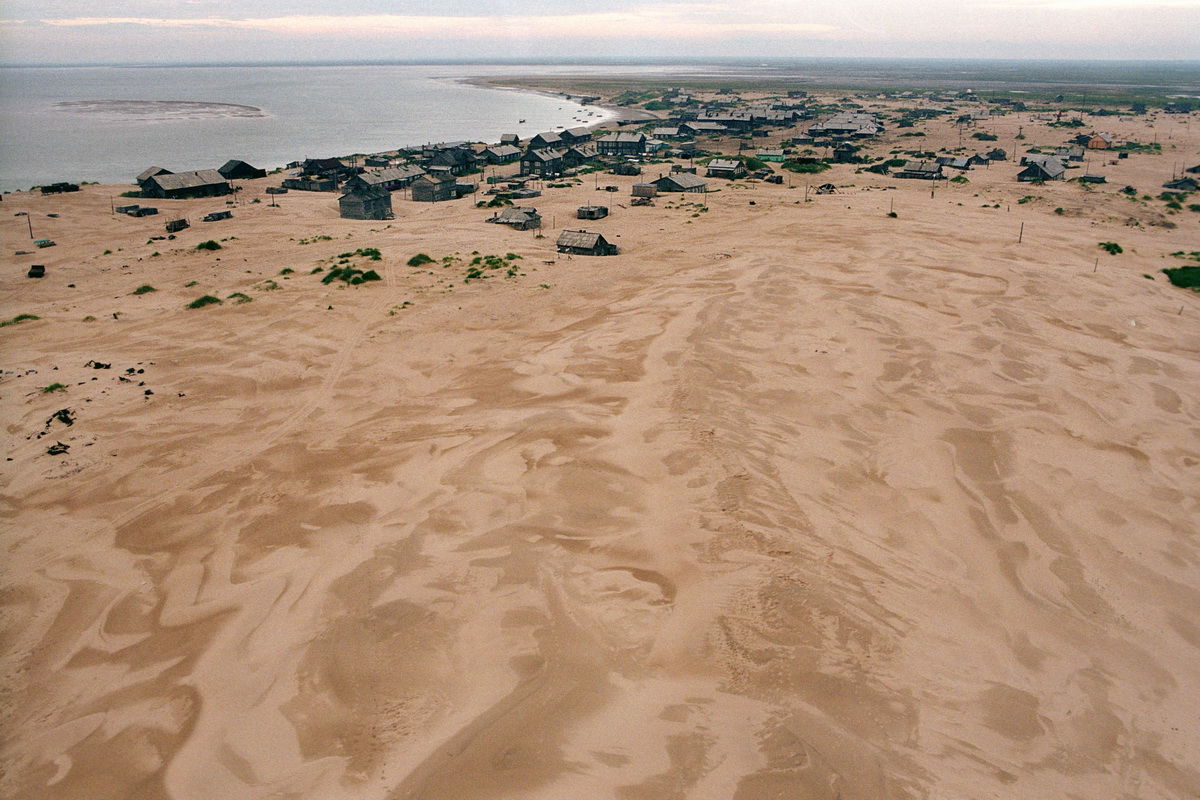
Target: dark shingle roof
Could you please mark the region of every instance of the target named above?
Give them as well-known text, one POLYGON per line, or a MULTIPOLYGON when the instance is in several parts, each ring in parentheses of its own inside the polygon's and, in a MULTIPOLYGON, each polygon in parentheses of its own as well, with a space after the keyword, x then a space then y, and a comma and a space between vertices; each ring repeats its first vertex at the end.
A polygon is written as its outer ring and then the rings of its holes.
POLYGON ((228 181, 216 170, 208 169, 181 173, 154 176, 150 179, 158 185, 162 190, 167 191, 201 187, 216 184, 224 184, 228 181))

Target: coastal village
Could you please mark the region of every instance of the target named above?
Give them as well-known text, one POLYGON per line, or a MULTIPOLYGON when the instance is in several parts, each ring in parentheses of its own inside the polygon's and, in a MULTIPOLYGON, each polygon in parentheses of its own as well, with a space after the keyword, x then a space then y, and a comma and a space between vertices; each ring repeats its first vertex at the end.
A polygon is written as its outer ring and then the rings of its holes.
MULTIPOLYGON (((446 800, 621 798, 1176 798, 1196 796, 1200 672, 1194 669, 1200 402, 1200 110, 1183 100, 1149 105, 1008 92, 626 87, 595 97, 616 119, 486 142, 440 142, 373 153, 296 154, 293 163, 157 164, 154 154, 121 185, 84 184, 75 177, 0 198, 5 361, 0 367, 10 541, 3 669, 12 691, 1 722, 14 731, 0 794, 37 800, 149 797, 295 797, 446 800)), ((597 91, 564 84, 560 97, 597 91)))
MULTIPOLYGON (((866 96, 810 97, 807 91, 737 94, 727 90, 703 92, 678 89, 642 92, 638 99, 657 111, 623 116, 615 127, 562 127, 521 140, 511 133, 492 143, 443 142, 347 157, 306 158, 268 172, 233 158, 219 168, 176 172, 152 165, 136 177, 137 191, 125 195, 164 200, 224 197, 247 188, 278 196, 292 191, 335 193, 340 217, 358 220, 394 220, 397 202, 435 203, 467 198, 479 207, 505 210, 486 219, 519 230, 540 230, 542 218, 532 201, 550 190, 570 188, 587 175, 606 176, 604 190, 625 194, 629 206, 649 206, 658 195, 707 194, 732 181, 794 186, 804 183, 805 196, 836 193, 841 176, 867 174, 903 180, 967 183, 983 170, 987 184, 1070 182, 1087 190, 1120 179, 1126 158, 1159 157, 1151 197, 1165 194, 1163 214, 1174 214, 1198 187, 1200 164, 1162 160, 1162 142, 1121 138, 1104 125, 1118 115, 1103 108, 1092 113, 1063 106, 1062 97, 1031 110, 1026 102, 1009 98, 987 100, 968 90, 951 93, 888 92, 866 96), (826 181, 810 178, 833 168, 826 181), (953 136, 936 136, 930 126, 953 136), (615 176, 631 179, 615 185, 615 176)), ((1186 121, 1195 113, 1187 104, 1170 104, 1156 113, 1186 121)), ((120 210, 134 217, 158 213, 154 206, 126 204, 120 210)), ((61 183, 41 188, 44 193, 71 191, 76 185, 61 183)), ((1120 191, 1136 203, 1140 191, 1126 184, 1120 191)), ((186 220, 171 220, 168 233, 178 232, 186 220)), ((600 247, 595 254, 619 252, 615 247, 600 247)), ((862 189, 879 188, 865 180, 862 189)))

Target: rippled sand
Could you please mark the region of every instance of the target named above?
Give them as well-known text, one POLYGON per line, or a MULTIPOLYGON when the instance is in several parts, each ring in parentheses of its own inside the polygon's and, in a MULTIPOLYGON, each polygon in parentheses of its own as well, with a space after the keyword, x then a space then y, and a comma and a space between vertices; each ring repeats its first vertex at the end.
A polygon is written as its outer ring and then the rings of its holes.
MULTIPOLYGON (((971 185, 938 189, 838 169, 834 181, 855 186, 805 205, 802 187, 726 186, 699 208, 623 208, 596 224, 626 251, 614 259, 562 258, 547 239, 501 229, 465 203, 422 205, 400 199, 392 224, 337 220, 332 196, 296 194, 237 208, 231 222, 195 226, 174 242, 146 242, 166 218, 215 210, 221 201, 187 201, 145 220, 108 216, 110 186, 54 198, 5 196, 3 209, 28 208, 61 245, 36 257, 49 271, 40 283, 15 276, 28 259, 4 255, 4 318, 33 312, 43 319, 4 328, 5 520, 2 795, 37 800, 84 798, 604 798, 1190 798, 1200 793, 1199 670, 1200 304, 1157 274, 1170 252, 1196 245, 1196 217, 1178 216, 1179 228, 1123 227, 1132 205, 1114 191, 1126 181, 1149 188, 1169 158, 1197 158, 1197 143, 1177 130, 1177 155, 1124 161, 1097 194, 1066 185, 1037 188, 1046 199, 1021 205, 1011 166, 971 173, 971 185), (462 284, 464 266, 408 268, 410 255, 521 253, 526 276, 462 284), (308 273, 320 260, 361 247, 381 248, 381 283, 334 289, 308 273), (185 311, 195 296, 238 291, 254 302, 185 311), (190 250, 200 239, 233 237, 215 254, 190 250), (78 419, 35 436, 62 406, 78 419), (1120 241, 1120 258, 1098 251, 1098 240, 1120 241), (72 445, 67 456, 44 455, 54 440, 72 445)), ((590 182, 538 198, 543 216, 561 227, 598 192, 590 182)), ((19 241, 24 218, 0 217, 5 243, 19 241)))

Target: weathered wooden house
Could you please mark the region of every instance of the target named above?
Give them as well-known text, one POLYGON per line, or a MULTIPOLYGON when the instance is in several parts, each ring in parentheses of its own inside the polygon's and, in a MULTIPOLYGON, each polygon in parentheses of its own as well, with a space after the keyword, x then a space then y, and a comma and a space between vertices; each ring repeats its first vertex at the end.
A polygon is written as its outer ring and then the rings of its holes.
POLYGON ((651 182, 658 192, 678 192, 701 193, 706 192, 706 182, 697 176, 689 173, 681 172, 662 176, 651 182))
POLYGON ((138 175, 135 180, 139 188, 150 178, 162 175, 167 175, 174 174, 169 170, 155 166, 151 166, 138 175))
POLYGON ((894 177, 903 178, 934 180, 944 179, 942 166, 935 161, 919 161, 909 160, 892 173, 894 177))
POLYGON ((679 126, 663 126, 653 128, 651 132, 652 137, 660 139, 668 139, 679 138, 681 134, 679 126))
POLYGON ((519 146, 519 137, 516 133, 502 134, 498 143, 502 145, 519 146))
POLYGON ((632 196, 636 198, 652 198, 657 196, 658 192, 657 186, 652 183, 638 183, 632 185, 631 192, 632 196))
POLYGON ((617 255, 620 251, 617 246, 608 242, 601 234, 578 230, 563 230, 556 243, 558 252, 567 254, 597 256, 617 255))
POLYGON ((292 189, 317 192, 332 192, 337 190, 337 179, 318 176, 303 176, 288 178, 281 181, 281 188, 285 190, 292 189))
POLYGON ((1112 147, 1114 143, 1114 139, 1112 135, 1107 133, 1099 133, 1091 136, 1085 145, 1087 149, 1108 149, 1112 147))
POLYGON ((425 173, 424 169, 415 165, 407 165, 402 167, 391 167, 383 169, 365 171, 348 179, 343 186, 344 191, 349 192, 353 189, 358 188, 378 187, 388 191, 394 191, 408 186, 425 173))
POLYGON ((622 161, 612 166, 609 171, 613 174, 617 175, 630 176, 640 175, 642 171, 640 165, 627 161, 622 161))
POLYGON ((1024 159, 1026 167, 1016 176, 1018 181, 1024 182, 1065 179, 1066 168, 1062 161, 1052 156, 1035 157, 1024 159))
POLYGON ((614 132, 601 137, 595 140, 597 150, 601 155, 622 156, 634 156, 644 154, 646 145, 646 136, 639 132, 614 132))
POLYGON ((681 135, 691 136, 712 135, 721 135, 728 132, 728 128, 721 124, 713 122, 697 122, 689 121, 680 123, 679 130, 681 135))
POLYGON ((1193 192, 1200 189, 1200 183, 1195 179, 1184 177, 1169 181, 1163 184, 1163 188, 1174 191, 1193 192))
POLYGON ((528 150, 536 150, 548 148, 556 148, 560 147, 564 144, 560 135, 555 132, 545 132, 538 134, 531 138, 528 144, 528 150))
POLYGON ((541 216, 537 212, 536 208, 512 206, 502 210, 490 217, 487 221, 492 223, 506 225, 518 230, 529 230, 540 229, 542 222, 541 216))
POLYGON ((249 164, 241 160, 231 159, 217 170, 226 180, 245 179, 253 179, 265 177, 267 173, 265 169, 256 168, 249 164))
POLYGON ((1004 149, 996 148, 989 151, 985 156, 992 161, 1003 161, 1007 160, 1007 153, 1004 149))
POLYGON ((488 146, 483 152, 483 155, 489 164, 503 164, 510 163, 519 159, 521 152, 519 148, 515 146, 506 144, 488 146))
POLYGON ((411 185, 412 200, 420 202, 438 202, 456 199, 456 182, 454 177, 450 175, 430 173, 422 176, 414 181, 411 185))
POLYGON ((780 163, 786 160, 786 156, 783 149, 764 149, 756 152, 755 156, 758 160, 766 162, 780 163))
POLYGON ((141 185, 141 196, 168 199, 178 199, 227 195, 233 192, 232 186, 223 178, 217 170, 202 170, 173 174, 157 175, 147 178, 141 185))
POLYGON ((708 163, 706 171, 706 177, 716 177, 730 179, 742 178, 746 176, 747 170, 741 161, 737 159, 714 159, 708 163))
POLYGON ((585 142, 580 144, 568 147, 563 153, 562 158, 564 167, 568 169, 578 167, 582 165, 596 161, 598 157, 597 149, 595 144, 591 142, 585 142))
POLYGON ((593 136, 592 132, 586 127, 581 126, 568 129, 558 132, 559 139, 563 144, 570 145, 581 144, 592 140, 593 136))
POLYGON ((938 156, 935 160, 939 165, 963 171, 967 171, 971 169, 971 165, 968 158, 957 156, 938 156))
POLYGON ((356 172, 355 168, 335 158, 308 158, 303 161, 300 166, 304 175, 311 176, 319 176, 339 181, 356 172))
POLYGON ((1107 182, 1105 176, 1094 174, 1083 174, 1078 179, 1080 183, 1099 184, 1103 184, 1107 182))
POLYGON ((521 158, 521 172, 526 175, 553 176, 560 174, 565 168, 563 157, 566 151, 565 149, 548 148, 529 149, 521 158))
POLYGON ((394 218, 390 191, 380 185, 373 185, 360 183, 352 186, 348 185, 345 193, 339 199, 339 211, 342 218, 362 220, 385 220, 394 218))
POLYGON ((436 167, 447 167, 453 175, 462 175, 475 168, 475 157, 473 151, 465 148, 448 148, 439 150, 427 159, 427 166, 431 168, 436 167))
POLYGON ((848 142, 841 142, 833 148, 833 159, 835 163, 855 163, 858 159, 859 148, 848 142))
POLYGON ((577 209, 577 219, 594 220, 601 219, 608 216, 609 210, 607 206, 593 205, 582 206, 577 209))

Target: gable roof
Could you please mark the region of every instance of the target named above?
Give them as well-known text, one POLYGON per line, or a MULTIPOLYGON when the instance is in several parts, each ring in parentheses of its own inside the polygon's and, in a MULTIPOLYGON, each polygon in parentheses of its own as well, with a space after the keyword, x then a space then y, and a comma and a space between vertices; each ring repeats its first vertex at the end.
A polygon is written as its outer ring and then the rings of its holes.
POLYGON ((227 184, 226 179, 215 169, 194 171, 153 176, 147 180, 158 185, 159 188, 165 191, 169 191, 207 186, 215 184, 227 184))
POLYGON ((601 234, 578 230, 563 230, 560 235, 556 243, 557 247, 568 247, 586 249, 591 249, 602 243, 607 244, 601 234))
POLYGON ((353 180, 357 183, 373 186, 399 180, 404 180, 425 174, 425 170, 419 166, 409 165, 398 167, 394 167, 365 171, 356 176, 353 180))
POLYGON ((504 224, 519 224, 524 223, 536 217, 539 217, 536 208, 512 206, 503 209, 492 218, 492 221, 504 224))
POLYGON ((165 175, 174 174, 169 170, 155 166, 150 166, 136 177, 136 182, 140 183, 152 177, 160 175, 165 175))
POLYGON ((670 182, 684 189, 701 188, 706 187, 706 182, 694 174, 682 172, 678 172, 662 177, 651 183, 657 184, 660 182, 670 182))
POLYGON ((743 167, 741 162, 735 159, 713 159, 708 164, 708 169, 729 170, 736 170, 743 167))

